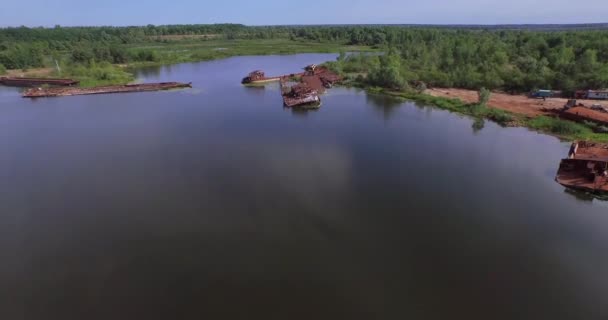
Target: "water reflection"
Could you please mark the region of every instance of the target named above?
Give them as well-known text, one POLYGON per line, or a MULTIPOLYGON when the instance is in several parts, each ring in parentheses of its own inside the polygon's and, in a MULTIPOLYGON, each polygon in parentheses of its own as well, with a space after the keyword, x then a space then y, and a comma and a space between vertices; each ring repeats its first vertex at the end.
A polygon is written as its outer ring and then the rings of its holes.
POLYGON ((571 145, 521 128, 501 128, 489 120, 479 135, 472 134, 472 119, 445 111, 339 87, 325 94, 321 110, 283 109, 278 86, 243 88, 239 80, 256 65, 276 75, 291 72, 305 65, 334 59, 336 55, 300 55, 296 56, 244 57, 151 70, 141 81, 187 79, 205 94, 178 92, 89 96, 31 101, 20 98, 16 90, 0 89, 0 255, 0 292, 0 319, 167 319, 171 318, 310 319, 606 319, 608 290, 608 204, 563 189, 552 180, 559 161, 571 145))
POLYGON ((580 201, 585 202, 603 201, 602 202, 608 201, 608 196, 606 195, 589 193, 589 192, 582 191, 566 188, 564 191, 564 193, 569 195, 575 198, 580 201))
POLYGON ((137 75, 138 77, 147 78, 154 78, 160 76, 163 68, 162 66, 146 66, 148 67, 137 68, 137 75))
POLYGON ((402 99, 390 96, 367 93, 366 96, 366 102, 374 107, 374 109, 382 115, 385 120, 389 120, 395 113, 396 111, 405 101, 402 99))
POLYGON ((309 114, 310 113, 314 113, 319 111, 319 108, 306 108, 298 107, 292 108, 284 107, 284 109, 290 109, 291 112, 293 116, 303 118, 307 117, 309 114))

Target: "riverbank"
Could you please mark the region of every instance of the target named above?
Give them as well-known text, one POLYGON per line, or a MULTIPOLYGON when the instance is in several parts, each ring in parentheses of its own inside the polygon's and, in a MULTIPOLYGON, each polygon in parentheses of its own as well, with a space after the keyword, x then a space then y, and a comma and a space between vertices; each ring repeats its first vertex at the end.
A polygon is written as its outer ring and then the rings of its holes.
MULTIPOLYGON (((135 61, 119 64, 112 64, 105 62, 90 62, 86 64, 60 63, 61 72, 51 65, 47 67, 24 70, 7 70, 8 76, 46 77, 69 77, 80 81, 82 87, 89 87, 111 85, 122 85, 130 83, 135 79, 134 74, 135 69, 143 67, 160 66, 182 63, 208 61, 248 55, 285 55, 307 53, 371 52, 380 51, 366 46, 355 46, 332 42, 320 42, 279 39, 253 40, 228 40, 224 39, 212 40, 204 40, 187 38, 183 40, 154 42, 126 45, 124 49, 135 53, 142 52, 155 53, 147 55, 147 61, 135 61)), ((189 79, 176 79, 184 81, 189 79)))
POLYGON ((472 117, 476 119, 473 125, 477 130, 483 128, 483 120, 489 120, 495 122, 502 126, 525 127, 543 133, 555 136, 561 139, 572 141, 577 140, 599 142, 608 142, 608 134, 594 132, 594 128, 589 125, 574 122, 557 118, 552 114, 540 114, 532 115, 528 113, 520 112, 498 108, 491 105, 485 106, 480 105, 476 102, 470 102, 464 101, 457 97, 450 98, 428 94, 428 90, 422 93, 413 91, 398 91, 372 87, 362 87, 370 93, 382 94, 416 102, 472 117))

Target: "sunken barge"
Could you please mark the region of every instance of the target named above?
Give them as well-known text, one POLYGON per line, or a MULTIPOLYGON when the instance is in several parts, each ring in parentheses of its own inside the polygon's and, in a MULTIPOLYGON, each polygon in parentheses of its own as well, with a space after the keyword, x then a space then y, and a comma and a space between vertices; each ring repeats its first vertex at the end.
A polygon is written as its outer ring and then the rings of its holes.
POLYGON ((101 86, 97 87, 85 88, 35 88, 27 90, 23 93, 23 98, 57 97, 99 94, 120 93, 139 92, 143 92, 167 90, 185 88, 192 88, 192 83, 167 82, 163 82, 161 83, 129 84, 125 85, 101 86))
POLYGON ((281 81, 283 101, 284 101, 284 106, 290 108, 300 107, 303 108, 319 108, 321 104, 321 99, 320 99, 318 91, 303 83, 297 84, 290 87, 286 85, 283 81, 281 81))
POLYGON ((260 70, 257 70, 250 73, 245 77, 242 79, 241 83, 245 85, 251 85, 264 84, 272 82, 280 81, 281 77, 266 77, 264 72, 260 70))
POLYGON ((306 108, 318 108, 321 103, 320 94, 324 93, 326 89, 333 87, 333 85, 341 80, 340 76, 332 72, 325 67, 320 67, 313 64, 304 68, 305 72, 275 77, 266 77, 264 72, 260 70, 253 71, 247 77, 243 78, 242 83, 246 85, 265 84, 271 82, 279 81, 282 95, 285 107, 293 108, 297 107, 306 108))
POLYGON ((56 86, 74 86, 79 84, 79 81, 71 79, 49 78, 37 78, 15 77, 0 77, 0 84, 7 86, 26 87, 34 87, 43 85, 56 86))
POLYGON ((567 158, 561 161, 556 177, 556 182, 568 188, 581 191, 604 195, 608 194, 608 145, 581 141, 573 143, 571 147, 567 158))

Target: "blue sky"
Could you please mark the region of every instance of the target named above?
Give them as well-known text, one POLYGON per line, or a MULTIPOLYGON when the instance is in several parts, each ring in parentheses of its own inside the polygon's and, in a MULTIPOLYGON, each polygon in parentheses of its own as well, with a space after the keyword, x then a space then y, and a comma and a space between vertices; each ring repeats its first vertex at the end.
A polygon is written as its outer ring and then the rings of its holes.
POLYGON ((530 23, 581 23, 608 22, 608 3, 604 0, 417 0, 301 0, 297 1, 283 0, 222 0, 218 1, 192 0, 52 0, 36 0, 20 1, 2 0, 0 7, 0 26, 52 26, 58 24, 66 26, 79 25, 123 25, 215 23, 227 22, 251 25, 298 24, 363 24, 376 23, 397 24, 401 23, 428 24, 507 24, 530 23))

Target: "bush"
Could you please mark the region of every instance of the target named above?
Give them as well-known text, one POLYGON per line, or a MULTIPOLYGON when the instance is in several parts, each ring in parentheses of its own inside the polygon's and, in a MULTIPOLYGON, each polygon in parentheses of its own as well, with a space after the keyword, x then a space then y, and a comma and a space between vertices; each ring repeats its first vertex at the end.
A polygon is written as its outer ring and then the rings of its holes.
POLYGON ((573 122, 545 116, 540 116, 530 121, 529 124, 532 128, 546 131, 557 134, 566 135, 573 135, 589 133, 591 130, 583 125, 573 122))
POLYGON ((485 107, 486 106, 490 99, 491 94, 490 90, 487 89, 482 87, 479 91, 478 94, 479 99, 478 102, 480 105, 485 107))
POLYGON ((501 125, 504 125, 513 121, 514 120, 512 115, 502 110, 489 108, 487 111, 486 116, 489 119, 501 125))
POLYGON ((157 52, 153 50, 145 49, 144 50, 140 50, 135 52, 133 55, 133 59, 134 61, 145 62, 154 62, 159 60, 159 57, 157 52))
POLYGON ((6 74, 7 71, 4 65, 0 64, 0 75, 6 74))

